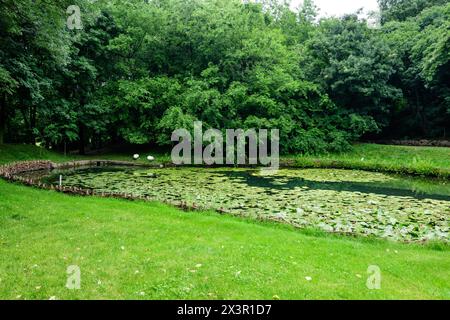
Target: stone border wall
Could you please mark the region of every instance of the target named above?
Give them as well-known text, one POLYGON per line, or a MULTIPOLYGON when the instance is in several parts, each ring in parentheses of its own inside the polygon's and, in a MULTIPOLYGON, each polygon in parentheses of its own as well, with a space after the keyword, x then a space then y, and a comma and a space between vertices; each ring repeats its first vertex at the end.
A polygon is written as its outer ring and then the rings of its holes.
MULTIPOLYGON (((0 166, 0 177, 8 181, 15 182, 25 185, 45 190, 51 190, 67 194, 79 196, 94 196, 102 198, 111 198, 127 200, 156 201, 161 202, 179 209, 186 211, 196 211, 200 210, 209 211, 215 211, 221 214, 225 214, 240 217, 222 208, 215 210, 209 208, 197 206, 196 203, 189 203, 185 201, 176 202, 162 201, 146 196, 138 196, 128 193, 99 192, 92 189, 88 189, 75 187, 69 187, 42 183, 42 182, 21 176, 23 173, 43 170, 68 169, 91 166, 93 167, 113 165, 148 168, 177 167, 172 165, 149 165, 123 161, 99 160, 83 160, 81 161, 75 161, 64 163, 54 163, 50 161, 32 161, 18 162, 7 165, 0 166)), ((257 221, 268 221, 290 225, 301 229, 302 226, 294 224, 282 218, 272 217, 263 218, 259 217, 257 221)), ((332 232, 334 233, 348 236, 352 236, 355 234, 340 232, 332 232)))
MULTIPOLYGON (((156 201, 150 197, 138 196, 126 193, 111 193, 99 192, 92 189, 87 189, 75 187, 69 187, 43 183, 39 181, 19 175, 27 172, 31 172, 43 170, 68 169, 84 167, 115 166, 124 166, 148 168, 160 168, 165 166, 159 165, 149 165, 123 161, 101 160, 82 160, 80 161, 74 161, 63 163, 54 163, 50 161, 30 161, 18 162, 6 165, 0 166, 0 177, 8 181, 20 183, 27 186, 35 187, 40 189, 57 191, 67 194, 81 196, 96 196, 106 198, 111 198, 131 200, 156 201)), ((164 203, 185 210, 207 210, 207 208, 200 208, 194 203, 191 205, 186 202, 173 203, 169 202, 164 203)), ((218 210, 219 213, 227 213, 222 210, 218 210)))

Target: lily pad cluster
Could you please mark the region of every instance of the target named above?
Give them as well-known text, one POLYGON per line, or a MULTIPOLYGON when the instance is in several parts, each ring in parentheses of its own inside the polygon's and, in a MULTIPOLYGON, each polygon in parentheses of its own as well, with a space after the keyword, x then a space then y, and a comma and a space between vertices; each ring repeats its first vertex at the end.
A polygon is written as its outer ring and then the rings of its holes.
POLYGON ((238 216, 251 217, 258 219, 281 221, 299 227, 314 227, 330 232, 380 237, 400 241, 418 241, 435 240, 448 241, 450 216, 450 191, 445 182, 439 181, 411 180, 397 176, 360 171, 321 169, 300 170, 296 169, 283 169, 272 174, 257 169, 205 168, 137 169, 126 168, 103 169, 67 171, 64 177, 64 185, 92 189, 98 192, 110 193, 123 192, 139 197, 144 197, 167 203, 186 203, 199 209, 211 209, 238 216))

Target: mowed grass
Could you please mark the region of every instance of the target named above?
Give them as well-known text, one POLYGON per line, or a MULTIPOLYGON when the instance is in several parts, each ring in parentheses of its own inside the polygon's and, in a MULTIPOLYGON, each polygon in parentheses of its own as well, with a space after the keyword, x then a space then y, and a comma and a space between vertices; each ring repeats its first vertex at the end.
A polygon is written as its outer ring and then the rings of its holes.
POLYGON ((351 152, 336 154, 329 154, 317 156, 306 155, 296 156, 289 156, 290 159, 295 159, 297 167, 323 167, 353 169, 359 169, 377 171, 428 176, 437 176, 443 178, 450 178, 450 148, 438 147, 422 147, 400 146, 369 144, 356 144, 351 152))
MULTIPOLYGON (((282 299, 450 299, 450 248, 443 244, 413 245, 366 239, 327 235, 316 231, 296 230, 291 227, 224 216, 209 212, 184 212, 162 204, 95 198, 82 198, 16 185, 0 180, 0 299, 282 299), (81 290, 66 289, 67 268, 72 265, 79 266, 81 271, 81 290), (367 270, 373 264, 381 269, 381 290, 369 290, 366 286, 367 270)), ((26 160, 49 159, 53 161, 64 161, 82 158, 76 156, 68 157, 36 147, 17 145, 0 145, 0 163, 26 160)), ((418 156, 437 167, 447 166, 448 158, 442 159, 447 149, 434 148, 435 154, 419 149, 418 156)), ((383 158, 373 146, 361 145, 356 147, 353 155, 340 155, 342 161, 356 161, 360 150, 375 163, 375 157, 383 158)), ((407 147, 406 158, 394 154, 404 147, 393 147, 388 153, 391 157, 390 163, 407 163, 412 150, 407 147)), ((118 153, 111 156, 101 154, 101 158, 128 159, 130 155, 118 153)))
MULTIPOLYGON (((135 152, 112 152, 97 154, 84 155, 72 154, 64 155, 64 154, 48 150, 44 148, 32 145, 16 144, 4 144, 0 146, 0 164, 4 164, 21 161, 38 160, 50 160, 54 162, 64 162, 76 160, 106 160, 129 161, 133 161, 133 155, 135 152)), ((146 159, 147 155, 152 155, 156 157, 155 163, 164 163, 170 161, 170 155, 169 155, 151 150, 143 152, 137 152, 142 156, 137 162, 142 164, 149 163, 146 159)))
POLYGON ((54 152, 49 151, 43 148, 31 145, 15 144, 0 144, 0 164, 3 164, 21 161, 36 160, 50 160, 56 162, 69 161, 74 159, 76 157, 65 156, 61 154, 54 152))
POLYGON ((75 197, 48 191, 44 191, 0 181, 0 299, 164 299, 432 299, 450 299, 450 258, 448 245, 425 246, 401 244, 375 240, 347 238, 311 232, 303 232, 281 225, 262 223, 205 212, 184 212, 161 204, 108 199, 75 197), (381 290, 369 290, 366 286, 367 270, 370 265, 380 266, 382 275, 381 290), (81 271, 81 290, 66 289, 67 268, 71 265, 79 266, 81 271))
MULTIPOLYGON (((438 177, 450 180, 450 148, 396 146, 369 144, 355 144, 352 151, 344 153, 317 155, 295 155, 281 156, 281 163, 287 162, 301 168, 333 168, 356 169, 396 173, 438 177)), ((147 155, 155 156, 156 160, 154 163, 164 163, 171 162, 169 153, 140 147, 135 150, 130 146, 127 151, 116 151, 100 154, 83 156, 75 155, 66 156, 36 146, 26 145, 0 145, 0 164, 17 161, 45 159, 59 162, 88 159, 103 159, 125 161, 131 161, 134 153, 138 153, 142 157, 136 162, 141 163, 149 163, 146 159, 147 155)))

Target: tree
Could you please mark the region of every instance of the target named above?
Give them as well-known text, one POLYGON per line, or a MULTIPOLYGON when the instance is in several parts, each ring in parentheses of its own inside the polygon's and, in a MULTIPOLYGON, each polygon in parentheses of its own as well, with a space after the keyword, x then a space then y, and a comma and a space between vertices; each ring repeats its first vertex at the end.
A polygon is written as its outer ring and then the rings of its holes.
POLYGON ((355 15, 317 21, 317 10, 312 0, 306 0, 298 10, 291 10, 289 2, 278 0, 251 1, 231 0, 79 0, 83 28, 72 30, 66 26, 68 1, 0 0, 0 141, 42 143, 48 146, 76 148, 83 154, 86 147, 99 147, 105 143, 170 144, 170 132, 178 126, 189 127, 190 121, 201 120, 206 128, 280 128, 282 152, 323 152, 348 150, 351 142, 369 134, 373 137, 393 135, 399 137, 412 136, 445 137, 448 126, 449 92, 449 8, 438 0, 380 0, 384 26, 373 30, 355 15))
POLYGON ((15 91, 18 86, 17 81, 11 77, 10 73, 1 65, 0 66, 0 123, 0 144, 4 144, 4 138, 6 122, 6 111, 7 97, 12 95, 15 91))
POLYGON ((359 21, 356 15, 349 15, 339 19, 335 18, 322 20, 318 29, 305 46, 301 63, 302 68, 306 70, 307 78, 317 83, 325 90, 341 112, 348 114, 362 115, 368 122, 367 128, 375 132, 388 124, 389 115, 399 102, 401 98, 401 91, 392 85, 389 81, 394 73, 397 60, 388 46, 377 36, 376 31, 368 28, 366 21, 359 21), (376 120, 376 126, 373 125, 372 119, 376 120))
POLYGON ((393 134, 402 136, 445 137, 450 126, 449 111, 450 106, 449 99, 449 80, 450 76, 449 55, 450 37, 448 32, 450 17, 450 4, 444 6, 436 6, 425 10, 416 17, 401 22, 393 21, 384 25, 383 29, 384 35, 384 40, 398 56, 400 63, 392 84, 402 89, 404 98, 404 107, 394 113, 389 131, 393 134))
POLYGON ((68 47, 67 37, 63 33, 63 22, 60 18, 61 9, 66 8, 63 1, 54 3, 45 1, 21 0, 1 0, 0 5, 0 78, 2 89, 0 93, 0 141, 4 141, 5 127, 16 114, 16 110, 20 112, 22 117, 22 127, 26 127, 25 134, 29 142, 33 140, 33 128, 36 124, 37 110, 40 103, 44 100, 43 93, 51 82, 48 75, 51 71, 53 65, 65 64, 68 47))
POLYGON ((430 7, 443 5, 449 2, 446 0, 378 0, 381 12, 381 20, 382 24, 392 21, 404 21, 410 18, 416 17, 418 15, 425 9, 430 7))

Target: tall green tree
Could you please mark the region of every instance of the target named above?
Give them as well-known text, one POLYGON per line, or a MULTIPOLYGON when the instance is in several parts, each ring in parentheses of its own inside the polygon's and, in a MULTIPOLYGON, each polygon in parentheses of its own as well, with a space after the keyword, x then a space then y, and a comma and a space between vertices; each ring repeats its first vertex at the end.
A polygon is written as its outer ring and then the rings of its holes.
POLYGON ((401 22, 393 21, 383 26, 384 40, 398 57, 400 62, 393 80, 393 84, 402 89, 404 100, 404 107, 394 113, 389 130, 393 135, 415 137, 447 137, 450 126, 450 100, 449 84, 450 74, 450 32, 450 3, 445 6, 435 6, 425 10, 417 16, 401 22))
POLYGON ((54 66, 66 63, 68 51, 68 39, 63 30, 65 22, 62 18, 61 13, 66 11, 67 6, 64 1, 53 2, 36 0, 0 0, 0 84, 1 88, 0 93, 0 142, 4 141, 5 127, 11 123, 7 120, 14 118, 18 111, 21 115, 20 127, 26 129, 20 131, 28 141, 33 141, 33 128, 36 124, 38 108, 44 100, 43 92, 52 84, 49 75, 55 70, 54 66))
POLYGON ((381 21, 383 24, 392 21, 404 21, 409 18, 413 18, 420 14, 424 9, 436 6, 447 4, 449 0, 377 0, 381 11, 381 21))
POLYGON ((318 84, 327 92, 331 99, 343 113, 362 116, 367 122, 367 131, 377 131, 388 124, 389 115, 399 102, 401 98, 401 91, 389 82, 395 71, 397 60, 390 48, 376 35, 378 31, 368 28, 366 21, 359 21, 356 15, 349 15, 342 18, 335 18, 322 20, 316 32, 305 45, 301 62, 302 69, 306 70, 307 77, 318 84))

